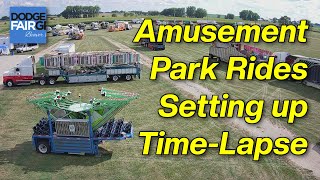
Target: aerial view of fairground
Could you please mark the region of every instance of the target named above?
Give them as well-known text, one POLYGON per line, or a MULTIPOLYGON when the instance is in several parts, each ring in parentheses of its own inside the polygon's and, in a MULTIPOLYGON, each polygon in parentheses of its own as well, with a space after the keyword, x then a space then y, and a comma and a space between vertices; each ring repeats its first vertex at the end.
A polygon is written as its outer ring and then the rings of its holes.
POLYGON ((241 1, 235 0, 156 0, 152 1, 140 0, 94 1, 70 0, 62 3, 51 0, 0 0, 0 175, 0 179, 237 179, 320 179, 320 79, 320 2, 316 0, 241 1))

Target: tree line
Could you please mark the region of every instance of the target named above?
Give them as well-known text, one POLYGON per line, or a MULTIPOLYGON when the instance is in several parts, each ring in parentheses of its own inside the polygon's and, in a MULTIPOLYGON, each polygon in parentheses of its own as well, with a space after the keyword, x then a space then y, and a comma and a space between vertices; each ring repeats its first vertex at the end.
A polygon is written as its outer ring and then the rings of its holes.
POLYGON ((177 17, 185 17, 185 16, 193 18, 202 18, 207 16, 207 10, 202 8, 197 8, 193 6, 190 6, 186 8, 168 8, 164 9, 161 11, 149 11, 145 12, 141 11, 128 11, 130 12, 122 11, 112 11, 110 12, 114 14, 123 13, 124 15, 125 16, 141 15, 148 16, 160 16, 158 15, 177 17))
MULTIPOLYGON (((279 19, 275 17, 272 20, 273 23, 278 23, 280 25, 291 25, 289 24, 298 25, 300 22, 301 21, 297 21, 291 20, 291 18, 287 16, 283 16, 279 18, 279 19)), ((315 25, 313 24, 312 24, 310 20, 307 20, 307 24, 312 27, 315 25)))
POLYGON ((255 12, 254 12, 250 10, 242 10, 239 14, 241 19, 245 20, 256 21, 259 19, 260 19, 260 15, 255 12))
MULTIPOLYGON (((141 11, 112 11, 115 18, 118 13, 124 14, 125 17, 138 15, 143 16, 160 16, 158 15, 177 17, 203 18, 208 15, 207 10, 202 8, 197 8, 194 6, 189 6, 185 8, 167 8, 160 11, 149 11, 145 12, 141 11)), ((94 17, 98 16, 101 9, 98 5, 94 6, 67 6, 64 11, 59 14, 59 16, 62 16, 67 19, 70 18, 81 18, 94 17)), ((243 10, 239 13, 240 19, 245 20, 256 21, 260 19, 260 15, 257 13, 250 10, 243 10)), ((286 16, 283 16, 279 18, 273 18, 272 21, 274 23, 279 23, 280 25, 297 24, 299 23, 296 21, 292 21, 290 17, 286 16)), ((223 17, 226 19, 234 19, 236 15, 229 13, 223 17)), ((9 20, 9 16, 3 16, 0 20, 9 20)), ((308 21, 308 24, 311 25, 311 21, 308 21)), ((221 18, 221 14, 216 17, 221 18)))
POLYGON ((70 18, 81 18, 94 17, 98 16, 101 9, 99 6, 67 6, 63 12, 61 12, 61 16, 67 19, 70 18))

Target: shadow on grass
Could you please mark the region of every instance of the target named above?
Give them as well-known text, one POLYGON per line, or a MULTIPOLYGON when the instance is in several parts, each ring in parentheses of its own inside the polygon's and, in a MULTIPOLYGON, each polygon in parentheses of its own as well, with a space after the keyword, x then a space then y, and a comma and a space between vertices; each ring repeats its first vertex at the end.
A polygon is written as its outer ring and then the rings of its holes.
MULTIPOLYGON (((289 80, 282 81, 276 80, 273 78, 273 80, 267 81, 269 85, 278 88, 284 89, 300 95, 301 96, 315 101, 320 102, 320 93, 319 89, 307 86, 297 81, 293 81, 289 80)), ((227 63, 220 63, 219 66, 218 65, 216 69, 219 70, 226 72, 227 72, 228 68, 228 67, 227 63)), ((239 73, 237 71, 235 74, 239 75, 239 73)), ((213 62, 215 61, 210 61, 213 62)))
POLYGON ((93 166, 95 165, 111 159, 112 155, 112 152, 107 151, 101 148, 99 149, 101 156, 97 157, 92 155, 79 155, 57 154, 45 154, 45 155, 37 153, 32 147, 32 141, 28 141, 21 144, 17 144, 13 149, 2 151, 0 151, 0 165, 5 164, 11 164, 21 166, 26 173, 31 171, 42 172, 56 172, 68 166, 93 166))
POLYGON ((303 97, 314 100, 315 101, 320 102, 320 93, 319 89, 318 89, 304 85, 304 84, 294 81, 284 81, 286 82, 280 81, 271 81, 273 82, 269 82, 268 84, 275 87, 285 89, 292 92, 296 93, 303 97))

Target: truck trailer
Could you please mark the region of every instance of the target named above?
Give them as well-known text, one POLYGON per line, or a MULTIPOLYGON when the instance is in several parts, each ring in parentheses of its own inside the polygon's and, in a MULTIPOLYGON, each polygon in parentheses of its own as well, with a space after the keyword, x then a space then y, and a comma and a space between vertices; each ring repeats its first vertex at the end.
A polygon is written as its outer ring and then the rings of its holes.
POLYGON ((209 49, 209 58, 228 63, 231 56, 241 56, 247 58, 251 56, 256 56, 257 58, 256 63, 259 63, 268 61, 270 56, 275 57, 274 65, 285 62, 291 66, 297 63, 304 63, 308 66, 307 70, 308 74, 307 78, 301 81, 305 85, 320 89, 320 59, 307 57, 300 55, 292 55, 287 52, 276 52, 272 53, 272 52, 255 47, 247 45, 243 45, 239 43, 223 43, 215 42, 209 49))
MULTIPOLYGON (((164 39, 162 42, 149 42, 151 41, 147 38, 142 38, 139 43, 140 45, 148 48, 154 51, 161 50, 165 50, 166 47, 164 39)), ((158 35, 159 34, 155 33, 155 39, 157 39, 158 35)))
POLYGON ((137 54, 118 52, 104 52, 99 54, 85 53, 80 54, 74 53, 45 56, 40 58, 41 63, 44 64, 45 73, 37 74, 36 71, 36 65, 34 56, 31 56, 23 60, 22 62, 3 74, 3 84, 9 87, 16 85, 28 85, 36 83, 43 85, 49 84, 53 86, 60 77, 67 83, 76 83, 99 82, 104 82, 110 79, 113 81, 117 81, 120 79, 124 79, 128 81, 132 80, 135 77, 140 78, 141 66, 139 59, 139 55, 137 54))
POLYGON ((209 51, 209 58, 211 59, 215 59, 218 61, 229 62, 230 57, 235 56, 247 57, 246 56, 240 52, 240 47, 236 44, 230 43, 226 43, 214 42, 212 46, 210 46, 209 51))

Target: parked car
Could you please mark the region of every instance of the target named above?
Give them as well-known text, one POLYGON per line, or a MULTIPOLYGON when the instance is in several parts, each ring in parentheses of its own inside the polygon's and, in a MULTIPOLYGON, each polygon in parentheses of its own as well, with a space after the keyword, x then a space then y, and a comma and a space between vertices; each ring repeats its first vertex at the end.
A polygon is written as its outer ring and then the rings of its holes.
POLYGON ((32 51, 38 48, 39 46, 38 44, 34 44, 28 43, 29 44, 25 44, 16 48, 17 53, 21 53, 29 51, 32 51))

